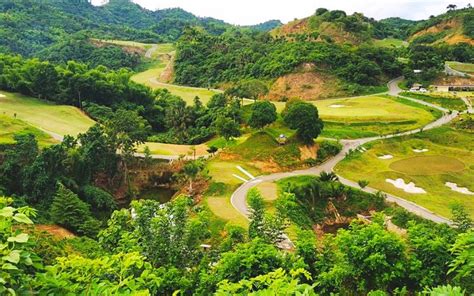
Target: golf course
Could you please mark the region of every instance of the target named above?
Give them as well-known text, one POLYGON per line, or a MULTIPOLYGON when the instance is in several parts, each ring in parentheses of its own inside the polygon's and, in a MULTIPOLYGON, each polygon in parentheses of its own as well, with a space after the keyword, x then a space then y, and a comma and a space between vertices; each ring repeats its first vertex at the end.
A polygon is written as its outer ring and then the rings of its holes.
MULTIPOLYGON (((187 102, 188 105, 192 105, 196 96, 200 98, 205 105, 213 95, 220 91, 201 88, 182 86, 168 83, 172 78, 173 73, 172 65, 175 53, 175 47, 171 44, 166 43, 164 44, 139 44, 139 46, 147 50, 145 57, 149 60, 147 69, 131 77, 133 81, 146 85, 154 89, 166 89, 175 95, 180 97, 187 102)), ((124 44, 129 44, 126 42, 114 41, 117 45, 124 44)))
POLYGON ((469 115, 465 115, 448 126, 441 127, 414 135, 378 141, 364 145, 366 151, 354 152, 336 166, 335 172, 345 178, 354 181, 364 180, 368 181, 370 187, 407 199, 445 217, 450 217, 450 206, 455 203, 462 204, 470 214, 474 217, 474 153, 473 149, 474 143, 472 132, 459 127, 461 122, 468 120, 469 115))

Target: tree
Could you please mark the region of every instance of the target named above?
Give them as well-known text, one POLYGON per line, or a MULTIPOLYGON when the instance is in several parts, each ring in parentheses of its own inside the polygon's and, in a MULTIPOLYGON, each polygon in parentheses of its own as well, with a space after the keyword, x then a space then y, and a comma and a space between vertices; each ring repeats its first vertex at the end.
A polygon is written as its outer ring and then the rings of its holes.
POLYGON ((296 129, 296 133, 298 137, 302 141, 307 144, 312 144, 314 139, 318 137, 322 130, 324 126, 322 121, 319 117, 318 113, 318 109, 312 104, 300 101, 286 103, 286 107, 284 111, 284 121, 291 129, 296 129))
POLYGON ((2 247, 0 251, 0 264, 2 267, 0 270, 0 277, 2 280, 0 283, 0 293, 3 295, 23 295, 30 294, 34 275, 42 269, 41 259, 33 252, 33 242, 30 235, 24 231, 25 226, 29 226, 33 224, 30 218, 36 216, 36 211, 30 207, 15 208, 11 206, 13 199, 10 198, 0 197, 0 243, 2 247))
POLYGON ((203 165, 200 161, 190 161, 185 164, 183 168, 183 172, 186 177, 189 181, 189 193, 192 193, 193 189, 193 182, 196 178, 199 173, 202 169, 203 165))
POLYGON ((335 238, 334 245, 337 249, 333 264, 327 271, 319 274, 317 281, 326 295, 330 291, 342 294, 359 294, 364 295, 370 291, 375 290, 392 291, 405 278, 407 270, 406 269, 407 260, 406 253, 406 247, 402 241, 398 236, 387 231, 380 225, 373 223, 369 225, 360 224, 353 222, 348 230, 339 230, 338 234, 335 238))
POLYGON ((100 223, 92 217, 88 204, 79 199, 79 197, 70 190, 60 183, 58 185, 58 189, 54 197, 50 210, 51 219, 56 223, 70 230, 78 233, 92 236, 97 234, 100 223))
POLYGON ((214 155, 219 149, 215 146, 210 146, 207 150, 207 152, 214 156, 214 155))
POLYGON ((408 228, 408 242, 411 250, 410 259, 411 270, 410 275, 411 282, 415 284, 411 289, 416 290, 425 287, 432 287, 446 283, 447 279, 447 274, 449 267, 447 263, 452 261, 453 257, 450 252, 450 246, 454 243, 456 232, 452 230, 449 226, 443 224, 433 225, 426 223, 418 223, 410 222, 408 228))
POLYGON ((237 283, 231 283, 227 280, 225 280, 219 284, 216 295, 298 295, 315 296, 317 295, 314 291, 315 285, 312 286, 308 284, 301 283, 300 280, 302 278, 306 281, 310 281, 311 277, 305 269, 291 270, 289 275, 281 268, 267 274, 258 276, 249 280, 248 279, 242 280, 237 283))
POLYGON ((277 113, 275 105, 268 101, 262 101, 260 102, 255 102, 252 106, 252 111, 248 122, 251 127, 261 129, 277 120, 277 113))
POLYGON ((33 163, 39 152, 38 144, 34 135, 30 134, 24 135, 14 135, 15 144, 13 148, 10 148, 5 151, 5 157, 0 167, 0 184, 6 189, 6 193, 11 194, 22 194, 23 190, 23 186, 22 182, 25 169, 33 163))
POLYGON ((339 180, 338 176, 333 172, 326 172, 324 171, 320 173, 319 179, 324 182, 335 182, 339 180))
POLYGON ((266 242, 274 245, 284 241, 283 232, 286 227, 285 219, 281 212, 278 209, 276 214, 274 215, 265 214, 265 204, 263 198, 258 190, 259 189, 252 188, 249 192, 247 197, 250 210, 250 215, 249 236, 251 239, 255 238, 259 238, 266 242))
POLYGON ((240 127, 238 123, 233 119, 229 117, 227 117, 223 115, 219 115, 215 121, 214 124, 216 128, 218 134, 223 137, 228 141, 234 137, 236 137, 240 136, 240 127))
POLYGON ((223 254, 215 267, 215 280, 217 283, 224 280, 231 282, 237 282, 244 279, 249 279, 256 276, 266 274, 283 266, 284 262, 284 256, 272 245, 266 243, 260 239, 256 239, 248 243, 238 245, 235 250, 223 254))
POLYGON ((472 228, 474 224, 472 219, 471 219, 469 214, 465 209, 463 205, 459 203, 456 203, 451 206, 452 219, 454 224, 460 232, 466 232, 472 228))
POLYGON ((459 234, 455 242, 451 248, 451 251, 454 257, 454 258, 450 265, 451 269, 449 270, 449 274, 454 274, 454 282, 467 289, 467 293, 474 293, 474 231, 471 231, 464 233, 459 234))
POLYGON ((118 109, 114 114, 112 118, 105 124, 107 133, 114 144, 117 150, 121 152, 125 158, 131 158, 136 150, 136 145, 144 143, 150 131, 150 127, 147 121, 142 117, 137 112, 123 109, 118 109))
POLYGON ((447 10, 451 12, 452 11, 456 10, 457 6, 458 5, 452 4, 450 4, 447 6, 447 10))
POLYGON ((149 200, 136 201, 132 202, 132 213, 133 215, 132 226, 138 239, 138 245, 142 247, 143 252, 150 261, 155 267, 166 266, 172 266, 181 269, 193 266, 201 259, 202 255, 200 245, 204 239, 209 237, 208 228, 208 218, 205 211, 192 217, 190 215, 190 205, 192 200, 181 196, 176 199, 166 204, 162 205, 157 201, 149 200))

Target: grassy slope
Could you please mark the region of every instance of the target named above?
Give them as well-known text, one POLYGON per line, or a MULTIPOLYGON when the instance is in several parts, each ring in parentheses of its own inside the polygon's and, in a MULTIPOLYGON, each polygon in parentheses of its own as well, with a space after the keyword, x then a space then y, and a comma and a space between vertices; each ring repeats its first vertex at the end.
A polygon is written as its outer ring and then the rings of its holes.
POLYGON ((446 217, 450 217, 449 205, 453 202, 461 202, 474 218, 474 201, 471 196, 455 192, 445 186, 445 182, 453 182, 474 192, 474 154, 473 150, 474 144, 474 135, 465 131, 456 130, 452 127, 441 127, 436 129, 413 136, 381 141, 372 145, 366 153, 357 153, 341 162, 336 168, 336 172, 349 179, 354 180, 366 179, 370 182, 369 186, 385 191, 410 200, 446 217), (386 182, 387 178, 395 179, 402 178, 407 182, 414 182, 417 186, 426 190, 428 194, 410 194, 403 191, 386 182), (436 163, 428 165, 422 161, 416 161, 419 156, 433 156, 436 163), (382 160, 377 157, 390 153, 394 158, 390 160, 382 160), (412 150, 421 148, 430 150, 420 155, 412 150), (458 166, 452 166, 459 161, 464 164, 464 168, 460 171, 458 166), (399 162, 410 158, 412 161, 399 162))
POLYGON ((31 125, 59 135, 71 135, 75 136, 85 131, 94 124, 94 121, 88 117, 75 107, 50 104, 43 101, 17 94, 12 93, 2 92, 5 97, 0 97, 0 113, 5 115, 11 117, 16 113, 18 118, 31 125))
MULTIPOLYGON (((3 140, 6 144, 11 137, 11 132, 2 128, 8 126, 13 130, 29 129, 36 135, 41 145, 46 146, 55 142, 45 133, 34 128, 35 127, 61 136, 68 135, 76 136, 80 133, 86 132, 95 122, 77 108, 70 106, 50 104, 44 101, 21 95, 2 91, 1 93, 6 97, 0 97, 0 116, 0 128, 0 144, 3 140), (4 118, 12 118, 16 112, 17 120, 14 127, 9 123, 4 118)), ((191 152, 193 146, 189 145, 174 145, 158 143, 146 143, 145 145, 149 146, 152 154, 167 155, 174 155, 178 154, 187 155, 191 152)), ((208 148, 206 144, 195 146, 197 156, 206 155, 208 148)), ((144 145, 137 150, 143 152, 144 145)))
POLYGON ((448 64, 452 69, 466 73, 474 73, 474 65, 473 63, 469 63, 451 62, 447 62, 448 64))
POLYGON ((435 94, 437 93, 429 94, 422 94, 410 92, 400 94, 410 97, 418 99, 440 106, 450 110, 454 110, 463 111, 467 109, 466 104, 457 96, 450 93, 443 93, 435 94))
POLYGON ((34 127, 19 119, 15 119, 11 117, 4 115, 0 115, 0 144, 10 144, 14 143, 14 134, 33 134, 36 138, 41 148, 58 142, 44 132, 34 127))
POLYGON ((379 40, 375 40, 374 43, 376 46, 383 47, 390 47, 388 48, 397 47, 407 47, 408 45, 409 44, 405 41, 400 39, 391 38, 387 38, 385 39, 379 40))
POLYGON ((216 91, 202 88, 198 88, 175 85, 161 82, 160 77, 167 67, 169 63, 173 61, 168 58, 174 56, 175 47, 171 44, 159 44, 157 50, 153 53, 152 57, 155 61, 150 64, 148 69, 133 76, 131 80, 146 85, 154 89, 161 88, 167 89, 173 94, 182 97, 189 105, 193 104, 193 100, 197 95, 205 105, 213 95, 217 93, 216 91))

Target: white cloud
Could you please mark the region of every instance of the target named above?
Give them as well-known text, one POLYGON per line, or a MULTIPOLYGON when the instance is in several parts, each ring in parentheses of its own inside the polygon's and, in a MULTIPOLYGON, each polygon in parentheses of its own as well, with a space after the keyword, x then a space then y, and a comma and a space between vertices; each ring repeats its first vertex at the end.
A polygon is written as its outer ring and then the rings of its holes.
MULTIPOLYGON (((446 11, 447 4, 456 4, 460 7, 464 7, 471 1, 467 0, 407 0, 333 0, 329 1, 317 0, 132 0, 142 6, 152 10, 158 9, 180 7, 199 16, 205 16, 217 18, 233 24, 247 25, 259 23, 272 19, 277 19, 287 22, 295 18, 301 18, 311 15, 317 8, 321 7, 344 10, 349 13, 358 12, 363 12, 365 15, 379 19, 396 16, 405 18, 418 20, 427 18, 431 15, 436 15, 446 11)), ((103 0, 94 0, 93 2, 97 3, 103 0)))

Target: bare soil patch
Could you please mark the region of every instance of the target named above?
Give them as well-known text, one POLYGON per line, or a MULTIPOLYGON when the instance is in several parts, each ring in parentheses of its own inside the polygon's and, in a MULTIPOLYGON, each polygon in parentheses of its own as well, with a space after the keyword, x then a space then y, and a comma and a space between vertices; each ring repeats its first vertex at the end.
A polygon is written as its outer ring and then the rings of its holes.
POLYGON ((271 100, 277 101, 283 98, 290 99, 296 98, 306 100, 314 100, 344 95, 343 91, 339 90, 338 81, 335 77, 326 74, 313 72, 306 72, 302 73, 292 73, 281 77, 276 80, 272 86, 267 97, 271 100))

